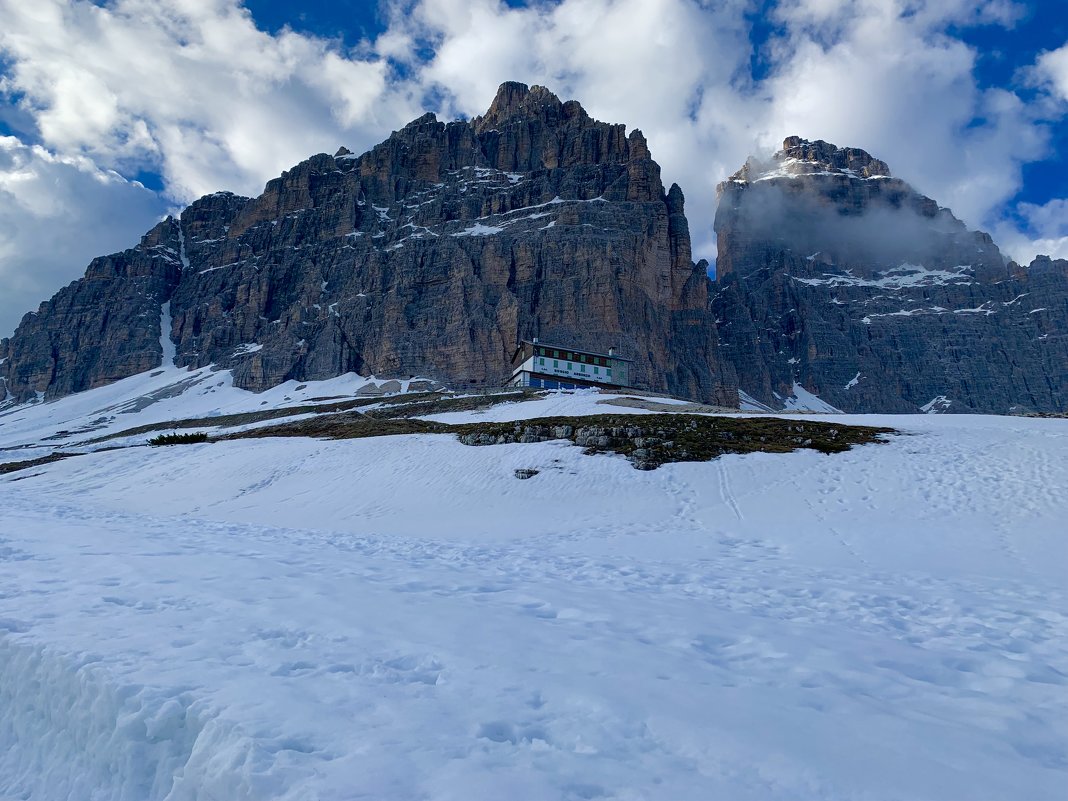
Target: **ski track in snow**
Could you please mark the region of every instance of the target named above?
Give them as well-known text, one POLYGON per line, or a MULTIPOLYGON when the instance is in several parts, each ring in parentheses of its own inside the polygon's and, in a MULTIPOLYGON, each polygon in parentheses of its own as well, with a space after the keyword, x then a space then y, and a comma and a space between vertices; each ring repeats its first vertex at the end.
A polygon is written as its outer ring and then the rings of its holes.
MULTIPOLYGON (((0 798, 89 799, 751 799, 1061 799, 1068 779, 1068 606, 1064 590, 1068 424, 1063 420, 939 416, 827 418, 900 427, 907 435, 842 454, 754 454, 640 472, 617 456, 589 456, 563 442, 471 448, 440 435, 345 441, 263 440, 93 453, 0 480, 0 798), (529 481, 512 477, 521 466, 541 471, 529 481)), ((451 416, 470 420, 620 411, 579 393, 451 416)))

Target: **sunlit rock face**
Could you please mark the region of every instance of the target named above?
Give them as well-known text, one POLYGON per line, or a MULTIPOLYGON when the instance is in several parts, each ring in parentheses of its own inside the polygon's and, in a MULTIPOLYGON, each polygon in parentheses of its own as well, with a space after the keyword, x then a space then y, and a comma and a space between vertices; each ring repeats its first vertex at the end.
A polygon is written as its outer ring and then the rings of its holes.
POLYGON ((790 137, 769 161, 752 160, 719 187, 717 282, 709 284, 705 262, 693 263, 682 190, 664 187, 642 132, 593 120, 575 101, 563 102, 545 88, 505 83, 483 117, 445 123, 425 114, 365 154, 316 155, 271 181, 257 199, 219 193, 199 199, 175 219, 164 220, 128 251, 94 260, 84 276, 27 316, 11 339, 0 342, 0 404, 62 396, 154 368, 173 355, 178 366, 230 368, 237 386, 259 391, 289 380, 316 380, 349 372, 386 377, 423 376, 457 387, 499 385, 508 378, 510 353, 521 338, 604 351, 611 347, 634 361, 633 380, 645 388, 706 402, 869 412, 1052 412, 1068 408, 1068 262, 1039 259, 1026 269, 1007 260, 986 234, 970 231, 949 211, 892 176, 888 166, 863 151, 790 137))
POLYGON ((737 398, 730 369, 719 365, 704 262, 693 263, 681 189, 665 189, 642 133, 591 119, 576 101, 562 102, 545 88, 505 83, 485 115, 469 121, 439 122, 431 113, 417 119, 365 154, 316 155, 268 183, 262 196, 250 200, 223 193, 200 199, 122 259, 151 261, 152 280, 137 283, 118 273, 90 292, 90 274, 27 319, 1 351, 9 360, 0 366, 12 397, 57 396, 114 380, 160 363, 159 308, 168 301, 177 365, 230 367, 239 386, 259 391, 289 379, 321 379, 349 371, 382 376, 421 375, 455 385, 497 385, 508 379, 510 353, 522 337, 617 353, 635 359, 634 379, 648 388, 724 404, 737 398), (136 306, 137 321, 127 319, 131 302, 136 306))
POLYGON ((719 187, 717 283, 712 301, 724 360, 734 365, 742 392, 773 408, 783 408, 798 386, 842 410, 894 412, 937 411, 964 412, 1063 411, 1068 405, 1068 262, 1038 259, 1027 269, 1005 259, 986 233, 969 231, 951 212, 892 176, 887 165, 862 151, 790 137, 768 163, 752 160, 719 187))

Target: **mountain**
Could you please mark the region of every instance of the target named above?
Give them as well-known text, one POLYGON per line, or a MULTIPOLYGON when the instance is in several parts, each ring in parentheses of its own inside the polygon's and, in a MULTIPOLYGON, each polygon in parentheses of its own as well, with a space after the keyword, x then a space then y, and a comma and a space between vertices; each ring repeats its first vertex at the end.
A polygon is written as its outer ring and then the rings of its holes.
POLYGON ((1068 409, 1068 262, 1038 258, 1026 269, 1006 259, 987 234, 970 231, 952 213, 891 174, 888 166, 864 151, 793 137, 768 161, 752 160, 719 187, 717 279, 710 283, 704 260, 694 264, 682 190, 665 189, 642 132, 593 120, 576 101, 562 102, 544 87, 504 83, 484 116, 444 123, 427 113, 364 154, 315 155, 270 182, 257 199, 217 192, 160 223, 130 250, 93 260, 83 277, 26 316, 12 337, 0 342, 0 403, 55 398, 164 366, 228 369, 237 387, 260 392, 289 380, 321 380, 350 372, 389 378, 426 377, 456 387, 501 385, 509 375, 509 358, 518 340, 530 337, 597 350, 613 347, 633 360, 637 385, 697 401, 750 408, 867 412, 1053 412, 1068 409))
POLYGON ((719 186, 717 282, 712 301, 723 358, 733 364, 744 399, 779 410, 810 394, 843 411, 1053 412, 1068 409, 1068 262, 1039 257, 1026 269, 1005 258, 987 234, 968 230, 952 213, 891 174, 886 164, 861 151, 791 136, 769 162, 753 160, 719 186))
POLYGON ((178 366, 230 368, 238 387, 259 391, 290 379, 315 380, 350 372, 399 377, 420 375, 455 385, 501 385, 510 373, 509 359, 518 339, 534 337, 603 351, 612 346, 635 361, 637 380, 649 388, 709 401, 733 403, 736 391, 716 359, 705 264, 692 262, 683 195, 676 185, 666 191, 642 133, 593 120, 576 101, 563 102, 543 87, 505 83, 483 117, 444 123, 427 113, 360 157, 343 148, 334 156, 318 154, 271 181, 257 199, 221 193, 199 199, 175 219, 163 220, 131 250, 94 260, 84 276, 24 318, 14 335, 0 344, 0 373, 13 400, 56 397, 104 384, 160 365, 171 345, 178 366))

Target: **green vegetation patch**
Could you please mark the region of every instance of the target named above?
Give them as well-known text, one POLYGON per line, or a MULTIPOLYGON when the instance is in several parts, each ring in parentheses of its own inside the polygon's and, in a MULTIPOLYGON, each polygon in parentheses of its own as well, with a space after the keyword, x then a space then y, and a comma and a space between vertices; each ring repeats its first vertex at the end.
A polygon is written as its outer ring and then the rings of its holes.
MULTIPOLYGON (((365 397, 344 399, 333 402, 309 404, 216 416, 184 419, 142 425, 88 440, 84 444, 88 445, 150 433, 205 427, 226 428, 253 424, 283 418, 308 414, 333 415, 370 406, 381 406, 368 414, 377 418, 406 418, 447 411, 461 411, 485 408, 501 403, 525 398, 534 394, 527 390, 508 394, 454 397, 437 392, 424 392, 382 397, 365 397)), ((67 436, 74 432, 63 432, 63 436, 67 436)), ((326 398, 318 400, 334 400, 326 398)))
MULTIPOLYGON (((887 435, 898 433, 893 429, 771 417, 737 417, 675 414, 607 415, 544 418, 502 423, 479 422, 454 425, 408 417, 380 417, 386 410, 377 408, 370 413, 350 412, 281 423, 223 435, 212 441, 281 437, 306 437, 328 439, 347 439, 410 434, 455 434, 462 443, 473 446, 566 439, 584 448, 586 453, 616 453, 626 456, 637 469, 654 469, 664 463, 687 461, 707 461, 728 453, 783 453, 806 448, 829 454, 845 451, 855 445, 883 442, 887 435)), ((483 397, 442 399, 451 401, 486 402, 483 397)))
POLYGON ((421 433, 445 433, 451 429, 448 425, 415 419, 379 419, 355 413, 333 415, 283 423, 222 435, 217 440, 232 440, 271 437, 308 437, 330 439, 348 439, 421 433))
POLYGON ((854 445, 882 442, 886 435, 897 433, 892 429, 770 417, 734 417, 675 414, 599 415, 584 417, 558 417, 503 423, 477 423, 454 427, 461 441, 470 445, 481 445, 566 439, 585 448, 587 453, 611 452, 625 455, 637 469, 654 469, 662 464, 685 461, 707 461, 728 453, 782 453, 808 448, 827 454, 845 451, 854 445))
POLYGON ((202 443, 208 441, 208 435, 204 432, 191 432, 189 433, 179 433, 161 434, 149 440, 148 444, 154 446, 181 445, 202 443))
POLYGON ((30 468, 45 465, 75 456, 82 455, 78 453, 55 452, 46 456, 33 459, 13 462, 0 463, 0 475, 11 473, 30 468))

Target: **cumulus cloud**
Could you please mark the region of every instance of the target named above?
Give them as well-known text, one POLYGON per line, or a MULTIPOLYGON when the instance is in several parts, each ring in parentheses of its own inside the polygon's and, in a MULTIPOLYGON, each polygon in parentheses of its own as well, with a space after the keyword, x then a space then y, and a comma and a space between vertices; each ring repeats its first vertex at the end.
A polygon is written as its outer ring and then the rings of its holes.
POLYGON ((781 0, 772 10, 777 31, 765 48, 770 74, 754 77, 748 70, 753 48, 746 14, 754 10, 748 2, 700 3, 687 0, 570 0, 514 10, 492 0, 421 0, 396 7, 389 41, 410 53, 415 42, 429 43, 434 56, 418 69, 422 83, 439 85, 465 114, 481 111, 498 81, 513 77, 544 84, 569 97, 579 98, 595 116, 643 129, 668 181, 678 181, 686 191, 696 254, 714 259, 715 185, 741 165, 750 153, 769 153, 792 134, 863 148, 890 163, 895 173, 953 210, 972 227, 994 227, 1022 185, 1021 165, 1042 157, 1047 150, 1046 107, 1001 88, 980 89, 975 76, 976 51, 948 33, 950 26, 1013 25, 1026 11, 1021 3, 1004 0, 781 0))
POLYGON ((1045 52, 1037 59, 1034 71, 1039 83, 1047 84, 1053 94, 1063 101, 1068 101, 1068 44, 1056 50, 1045 52))
POLYGON ((1025 263, 1037 254, 1049 255, 1053 258, 1068 259, 1068 199, 1054 199, 1044 204, 1020 203, 1017 210, 1024 226, 1007 222, 1001 223, 996 227, 994 235, 1007 253, 1019 262, 1025 263))
POLYGON ((949 0, 911 4, 913 14, 902 14, 904 4, 871 0, 850 4, 852 11, 823 16, 831 0, 796 0, 779 8, 785 29, 779 43, 780 61, 768 83, 771 97, 767 130, 790 130, 804 136, 867 149, 891 165, 893 172, 952 209, 973 227, 991 226, 1004 203, 1020 191, 1022 163, 1042 157, 1048 142, 1037 108, 1029 108, 1017 95, 1003 89, 980 89, 973 73, 976 53, 962 41, 944 34, 947 25, 971 19, 1012 20, 1012 6, 1000 3, 975 4, 949 0))
POLYGON ((257 29, 249 13, 232 0, 116 0, 103 6, 81 0, 0 0, 0 63, 7 68, 0 80, 0 95, 17 101, 16 124, 31 131, 43 147, 28 148, 9 139, 0 166, 0 188, 7 202, 0 204, 0 334, 6 334, 20 315, 82 272, 91 257, 133 245, 165 208, 220 189, 256 195, 267 180, 315 152, 332 151, 342 144, 367 147, 421 111, 421 100, 404 82, 387 83, 387 63, 364 47, 344 51, 339 44, 285 30, 274 36, 257 29), (161 197, 119 178, 145 172, 159 173, 165 187, 161 197))
POLYGON ((156 194, 111 172, 101 171, 85 158, 59 158, 39 146, 28 146, 15 137, 0 137, 0 308, 0 336, 9 334, 26 311, 36 308, 41 301, 77 275, 94 256, 123 249, 135 243, 130 231, 147 231, 163 214, 166 206, 156 194), (72 273, 71 265, 79 265, 72 273))
MULTIPOLYGON (((74 182, 82 159, 100 174, 154 172, 162 175, 164 199, 175 204, 221 188, 252 195, 270 178, 308 155, 346 145, 359 152, 429 108, 446 118, 482 113, 502 80, 537 83, 582 102, 594 117, 643 129, 667 182, 678 181, 686 192, 696 255, 714 259, 715 186, 753 154, 770 151, 792 133, 867 149, 974 227, 993 229, 1015 241, 1014 256, 1046 240, 1038 211, 1006 208, 1021 186, 1021 165, 1047 155, 1047 126, 1064 114, 1068 97, 1068 47, 1040 56, 1032 73, 1038 97, 976 83, 976 52, 952 32, 971 25, 1013 26, 1025 9, 1015 0, 783 0, 765 6, 774 32, 767 42, 752 43, 753 0, 544 0, 516 8, 495 0, 381 0, 386 31, 353 47, 285 29, 273 34, 260 30, 239 0, 108 0, 0 0, 0 95, 18 102, 18 116, 74 182), (754 55, 764 67, 753 74, 754 55)), ((23 255, 10 253, 3 281, 13 281, 23 255)), ((54 188, 57 204, 75 198, 73 185, 54 188)), ((126 227, 129 245, 144 228, 131 220, 126 227)), ((67 279, 84 268, 84 259, 69 264, 67 279)), ((10 213, 0 208, 0 227, 10 213)))
POLYGON ((714 259, 712 224, 716 183, 739 167, 758 142, 754 122, 759 115, 759 103, 748 84, 747 71, 750 54, 748 0, 701 4, 687 0, 570 0, 516 9, 492 0, 421 0, 414 4, 395 5, 388 40, 392 52, 413 53, 415 43, 427 43, 434 53, 426 63, 411 61, 421 83, 442 93, 458 114, 474 115, 484 111, 500 81, 513 79, 545 85, 564 98, 577 98, 595 118, 643 130, 667 179, 684 185, 697 254, 714 259))
POLYGON ((5 87, 20 94, 22 108, 31 111, 43 143, 61 153, 80 153, 119 170, 148 164, 162 173, 169 196, 186 201, 220 188, 249 194, 260 190, 265 180, 312 153, 337 147, 341 133, 368 143, 419 111, 419 99, 406 95, 401 86, 387 87, 387 63, 363 50, 341 51, 339 44, 284 30, 275 36, 257 29, 249 12, 230 0, 179 0, 170 4, 146 0, 117 0, 104 6, 86 2, 0 0, 4 25, 0 32, 0 47, 12 63, 5 87))

